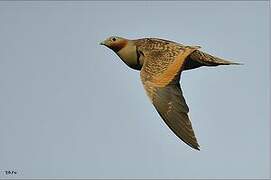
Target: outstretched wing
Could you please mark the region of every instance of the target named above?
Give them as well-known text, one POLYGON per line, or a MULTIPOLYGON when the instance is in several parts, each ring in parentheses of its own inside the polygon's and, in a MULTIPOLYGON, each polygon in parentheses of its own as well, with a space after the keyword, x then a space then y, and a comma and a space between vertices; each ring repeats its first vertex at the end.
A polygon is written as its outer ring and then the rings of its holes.
POLYGON ((141 79, 143 83, 145 89, 148 95, 156 109, 164 121, 175 134, 176 135, 187 144, 193 148, 199 150, 199 145, 195 136, 191 123, 187 114, 189 110, 182 93, 180 86, 179 81, 181 70, 185 61, 186 57, 199 47, 183 47, 183 49, 179 49, 178 53, 174 53, 166 51, 150 51, 141 53, 144 62, 143 66, 141 70, 141 79))

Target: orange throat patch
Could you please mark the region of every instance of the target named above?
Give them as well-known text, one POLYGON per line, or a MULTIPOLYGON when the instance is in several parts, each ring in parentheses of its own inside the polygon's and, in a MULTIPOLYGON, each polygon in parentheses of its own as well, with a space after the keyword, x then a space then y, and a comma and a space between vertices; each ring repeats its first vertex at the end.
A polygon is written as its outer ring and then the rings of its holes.
POLYGON ((109 48, 111 48, 114 52, 118 52, 119 51, 124 47, 125 47, 128 42, 127 40, 122 40, 116 43, 112 43, 109 48))

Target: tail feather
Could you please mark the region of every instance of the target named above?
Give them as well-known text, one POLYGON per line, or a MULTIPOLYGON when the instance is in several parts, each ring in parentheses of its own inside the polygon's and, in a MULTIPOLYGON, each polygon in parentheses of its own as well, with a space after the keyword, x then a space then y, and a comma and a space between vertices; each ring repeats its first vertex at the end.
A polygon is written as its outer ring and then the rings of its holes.
POLYGON ((211 55, 198 50, 196 50, 188 57, 184 68, 185 70, 197 68, 203 66, 210 66, 227 65, 242 65, 242 63, 238 63, 231 61, 225 60, 221 58, 214 56, 211 55))

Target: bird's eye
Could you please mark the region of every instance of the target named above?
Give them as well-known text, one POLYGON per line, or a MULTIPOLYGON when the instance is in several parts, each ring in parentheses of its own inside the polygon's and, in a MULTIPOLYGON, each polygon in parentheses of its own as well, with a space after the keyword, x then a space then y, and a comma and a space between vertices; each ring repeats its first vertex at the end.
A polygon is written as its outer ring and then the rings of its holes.
POLYGON ((113 41, 117 41, 116 40, 115 36, 114 38, 112 38, 113 41))

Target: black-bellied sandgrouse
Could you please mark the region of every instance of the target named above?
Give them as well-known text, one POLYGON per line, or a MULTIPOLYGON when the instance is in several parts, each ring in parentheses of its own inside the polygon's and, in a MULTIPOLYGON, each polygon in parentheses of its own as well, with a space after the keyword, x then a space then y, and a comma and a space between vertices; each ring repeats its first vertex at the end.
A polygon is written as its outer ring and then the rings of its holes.
POLYGON ((187 46, 174 42, 156 38, 146 38, 131 40, 119 37, 113 36, 108 38, 99 44, 106 46, 114 51, 122 60, 126 64, 133 69, 140 70, 141 79, 145 89, 152 103, 162 118, 169 127, 180 139, 193 148, 199 150, 199 145, 195 136, 188 114, 189 109, 183 96, 179 83, 181 71, 196 68, 203 66, 214 66, 223 65, 240 64, 221 59, 198 50, 200 46, 187 46))

